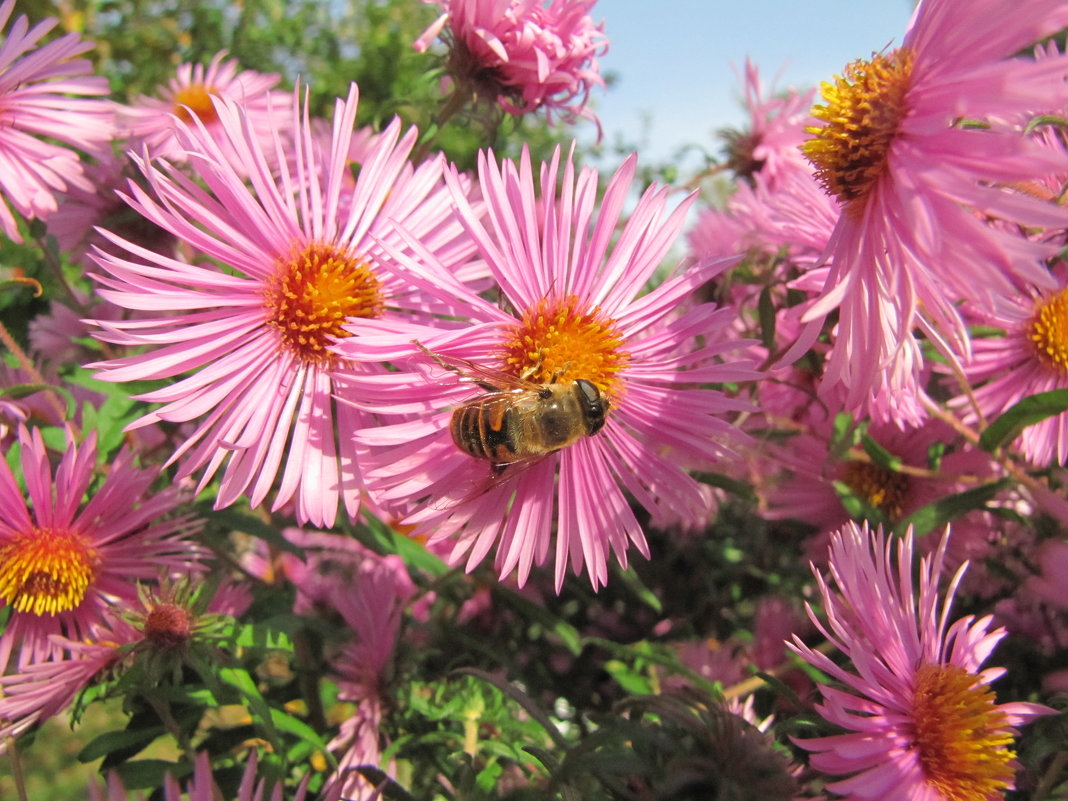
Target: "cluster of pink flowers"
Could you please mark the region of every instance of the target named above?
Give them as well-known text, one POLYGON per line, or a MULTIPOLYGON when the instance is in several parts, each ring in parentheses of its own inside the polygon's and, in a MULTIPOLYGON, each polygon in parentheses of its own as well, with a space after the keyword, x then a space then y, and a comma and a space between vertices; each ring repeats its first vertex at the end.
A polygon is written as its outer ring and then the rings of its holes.
MULTIPOLYGON (((704 532, 725 496, 696 477, 713 471, 751 480, 764 520, 805 523, 822 612, 809 608, 810 623, 842 656, 829 658, 780 597, 759 601, 754 645, 693 640, 677 651, 698 678, 741 684, 744 661, 773 671, 788 649, 831 679, 814 709, 840 733, 795 740, 833 793, 850 798, 990 799, 1013 787, 1015 727, 1053 710, 1033 703, 996 703, 990 685, 1003 671, 980 668, 1006 632, 991 616, 950 619, 950 602, 962 587, 981 599, 1013 588, 981 562, 1034 547, 1041 555, 1014 604, 999 611, 1007 627, 1032 625, 1066 573, 1063 541, 1038 536, 1021 522, 1042 508, 1068 525, 1063 499, 1030 473, 1068 462, 1068 411, 1028 427, 1004 453, 990 453, 975 431, 1034 393, 1068 389, 1068 212, 1061 201, 1068 163, 1064 134, 1034 125, 1040 115, 1068 115, 1068 54, 1036 43, 1068 27, 1068 1, 1022 0, 1008 20, 996 0, 921 0, 900 46, 852 63, 816 93, 767 96, 752 63, 743 72, 751 130, 729 137, 726 163, 737 179, 723 208, 708 209, 655 183, 638 192, 636 154, 605 179, 561 145, 539 162, 525 145, 515 159, 485 148, 467 173, 395 118, 378 130, 356 128, 360 90, 354 82, 326 120, 313 118, 307 86, 279 92, 280 76, 243 71, 222 52, 207 65, 184 64, 158 96, 116 105, 82 56, 90 46, 72 33, 40 45, 53 22, 31 26, 4 0, 0 19, 0 232, 16 242, 34 219, 88 269, 95 291, 33 322, 30 349, 55 361, 80 359, 86 330, 103 344, 89 367, 102 382, 156 382, 131 398, 147 405, 97 484, 97 436, 79 437, 54 392, 0 396, 0 442, 16 451, 21 475, 0 460, 0 745, 72 705, 81 690, 149 650, 186 656, 198 617, 171 587, 207 573, 211 551, 196 538, 203 522, 178 510, 199 494, 219 510, 241 504, 291 521, 281 556, 252 548, 239 569, 264 586, 288 581, 296 616, 338 618, 347 638, 324 649, 338 699, 357 708, 323 749, 334 757, 322 798, 379 798, 382 792, 360 769, 394 767, 381 721, 405 623, 429 603, 398 556, 385 556, 330 530, 372 515, 469 573, 489 559, 499 579, 523 586, 549 562, 556 594, 572 572, 599 591, 634 552, 650 558, 649 529, 704 532), (913 534, 938 529, 952 515, 954 536, 922 540, 918 588, 914 582, 913 534), (688 258, 663 270, 694 211, 688 258), (34 421, 65 427, 63 447, 51 451, 34 421), (134 226, 106 223, 116 204, 138 217, 134 226), (160 450, 161 469, 138 467, 160 450), (956 571, 940 595, 943 565, 956 571)), ((587 103, 608 43, 588 0, 437 0, 443 13, 414 44, 422 53, 441 35, 456 103, 486 99, 507 113, 596 118, 587 103)), ((209 611, 234 617, 250 603, 240 589, 221 587, 209 611)), ((187 791, 193 800, 212 796, 210 763, 199 760, 187 791)), ((0 366, 0 389, 35 383, 41 374, 0 366)), ((251 759, 241 798, 263 796, 251 759)))
POLYGON ((1031 703, 996 704, 989 684, 1005 672, 997 668, 980 669, 1006 631, 992 628, 992 617, 965 616, 950 624, 950 604, 963 568, 954 577, 943 599, 937 591, 948 534, 931 557, 921 560, 918 589, 913 580, 912 531, 894 545, 883 533, 849 523, 833 536, 830 546, 830 582, 817 572, 826 623, 809 614, 826 639, 852 662, 851 672, 795 637, 791 649, 845 687, 821 686, 820 714, 845 733, 796 741, 813 753, 812 766, 827 774, 847 777, 827 785, 829 790, 849 798, 917 799, 993 798, 1013 785, 1013 727, 1055 710, 1031 703))
POLYGON ((73 32, 42 45, 41 41, 57 22, 49 19, 30 28, 26 15, 19 16, 8 26, 16 0, 5 0, 0 6, 0 30, 4 37, 0 52, 0 194, 0 229, 6 237, 22 241, 11 207, 26 219, 46 219, 58 209, 56 195, 72 188, 93 192, 93 186, 86 176, 79 152, 103 156, 115 134, 114 107, 102 97, 109 93, 106 78, 92 75, 89 60, 77 58, 93 47, 73 32), (42 135, 59 141, 46 141, 42 135))
POLYGON ((595 86, 604 86, 597 59, 607 51, 608 41, 601 26, 594 23, 588 14, 597 0, 455 0, 423 0, 441 6, 442 13, 415 42, 416 50, 425 51, 437 36, 444 36, 449 46, 447 67, 457 91, 496 104, 508 113, 518 115, 538 110, 572 119, 579 116, 597 120, 588 104, 590 90, 595 86))

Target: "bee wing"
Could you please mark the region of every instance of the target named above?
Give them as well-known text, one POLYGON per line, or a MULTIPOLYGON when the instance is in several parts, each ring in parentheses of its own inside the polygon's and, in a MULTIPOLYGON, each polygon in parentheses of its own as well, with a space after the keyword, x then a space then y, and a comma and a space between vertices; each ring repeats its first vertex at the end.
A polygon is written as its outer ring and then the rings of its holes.
POLYGON ((444 368, 457 373, 471 381, 491 391, 505 392, 518 389, 538 391, 541 385, 500 370, 495 369, 458 357, 430 350, 417 341, 413 341, 427 356, 444 368))

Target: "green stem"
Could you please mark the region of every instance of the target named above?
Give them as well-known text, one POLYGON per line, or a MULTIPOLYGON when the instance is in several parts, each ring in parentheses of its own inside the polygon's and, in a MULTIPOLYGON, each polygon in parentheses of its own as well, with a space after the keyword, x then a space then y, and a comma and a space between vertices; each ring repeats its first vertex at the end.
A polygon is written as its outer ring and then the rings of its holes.
POLYGON ((35 240, 42 252, 44 262, 53 274, 65 294, 71 306, 82 316, 90 316, 90 307, 80 299, 63 274, 62 266, 56 257, 54 252, 43 237, 39 237, 35 240))
POLYGON ((189 738, 182 730, 172 713, 168 702, 147 693, 142 695, 157 714, 167 731, 172 735, 191 766, 196 764, 196 753, 189 738))
POLYGON ((13 738, 5 738, 4 742, 11 766, 11 774, 15 784, 18 801, 29 801, 25 783, 25 779, 18 748, 13 738))
MULTIPOLYGON (((20 367, 24 370, 33 382, 46 387, 50 382, 46 381, 33 361, 18 344, 1 322, 0 325, 0 341, 11 351, 20 367)), ((60 419, 66 420, 67 410, 62 398, 56 392, 44 390, 45 397, 60 419)))
POLYGON ((1036 801, 1042 801, 1048 797, 1054 785, 1060 777, 1060 775, 1068 762, 1068 751, 1064 750, 1058 752, 1051 762, 1048 768, 1043 774, 1041 779, 1032 797, 1036 801))

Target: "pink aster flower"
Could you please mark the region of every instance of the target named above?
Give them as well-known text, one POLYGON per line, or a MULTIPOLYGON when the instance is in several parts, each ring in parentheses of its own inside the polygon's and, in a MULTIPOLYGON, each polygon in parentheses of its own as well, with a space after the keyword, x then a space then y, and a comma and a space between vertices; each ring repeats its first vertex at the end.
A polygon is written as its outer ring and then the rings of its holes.
POLYGON ((352 799, 377 798, 373 785, 357 771, 358 766, 381 766, 381 721, 395 647, 405 611, 417 592, 402 559, 395 555, 379 556, 348 536, 290 528, 284 531, 285 538, 300 548, 305 558, 283 553, 280 564, 285 575, 298 589, 293 612, 305 616, 324 612, 339 614, 353 638, 330 656, 331 671, 338 686, 338 699, 355 705, 355 710, 341 725, 338 733, 327 746, 338 755, 338 767, 327 780, 326 789, 352 799))
MULTIPOLYGON (((1004 336, 979 339, 973 343, 973 356, 965 366, 965 373, 974 387, 970 394, 985 419, 989 422, 1026 397, 1042 392, 1068 388, 1068 266, 1062 265, 1052 272, 1058 285, 1046 291, 1032 286, 1028 292, 1017 292, 1002 298, 996 310, 980 312, 979 321, 1004 330, 1004 336)), ((1068 413, 1060 413, 1028 427, 1016 438, 1016 444, 1027 459, 1037 466, 1061 465, 1068 461, 1068 413)), ((968 397, 958 397, 953 404, 966 409, 965 420, 974 424, 976 416, 968 397)))
POLYGON ((738 178, 749 179, 760 174, 773 190, 782 176, 797 169, 808 170, 799 148, 805 137, 805 124, 812 121, 808 116, 815 90, 800 93, 791 88, 783 94, 773 93, 770 98, 761 80, 757 66, 747 59, 744 67, 743 86, 744 105, 749 117, 748 127, 742 131, 727 130, 721 133, 727 144, 727 165, 738 178))
MULTIPOLYGON (((77 150, 93 155, 103 154, 114 133, 113 105, 102 97, 110 92, 105 78, 92 76, 89 60, 76 58, 94 47, 73 32, 38 47, 40 41, 58 22, 51 17, 30 28, 26 15, 21 15, 0 38, 0 230, 10 239, 21 241, 11 208, 27 219, 45 219, 57 209, 55 195, 75 187, 91 193, 94 185, 86 179, 77 150)), ((0 32, 6 28, 16 0, 6 0, 0 4, 0 32)))
POLYGON ((964 566, 953 576, 944 598, 939 598, 938 585, 948 533, 934 553, 920 561, 918 593, 914 581, 913 543, 911 531, 898 541, 850 522, 831 538, 829 580, 816 571, 827 623, 822 623, 810 608, 808 613, 821 633, 852 662, 852 671, 794 637, 790 647, 801 657, 840 683, 841 687, 821 686, 822 702, 815 707, 828 722, 845 729, 845 733, 794 742, 812 752, 811 765, 820 772, 846 777, 828 784, 827 789, 846 798, 897 801, 999 798, 1014 782, 1013 727, 1053 710, 1031 703, 997 703, 990 685, 1005 669, 980 667, 1006 632, 992 627, 992 617, 965 616, 950 624, 950 605, 964 566))
POLYGON ((181 122, 188 123, 195 117, 203 124, 205 131, 215 137, 217 143, 240 162, 241 149, 231 149, 214 102, 215 98, 225 99, 241 105, 250 121, 250 130, 269 149, 272 133, 290 121, 283 115, 271 115, 271 104, 287 108, 289 102, 288 93, 271 91, 281 81, 278 74, 263 74, 250 70, 240 70, 237 61, 227 59, 224 51, 215 55, 208 65, 186 63, 179 66, 176 74, 165 87, 161 87, 157 97, 139 96, 133 105, 119 107, 119 135, 127 139, 127 146, 138 153, 146 147, 152 157, 163 156, 174 162, 185 161, 180 135, 181 122))
POLYGON ((58 200, 59 213, 52 215, 48 221, 47 232, 56 238, 59 249, 79 261, 84 260, 89 240, 98 238, 93 229, 95 225, 101 224, 108 215, 115 211, 128 208, 117 193, 126 184, 127 178, 123 172, 128 160, 109 154, 84 168, 86 177, 91 184, 90 188, 70 187, 58 200))
POLYGON ((415 49, 422 53, 444 29, 450 50, 447 68, 462 92, 498 104, 506 112, 517 115, 545 109, 548 115, 562 112, 568 120, 578 116, 596 120, 596 115, 586 106, 592 85, 604 85, 596 58, 607 51, 608 43, 601 25, 595 24, 588 14, 597 0, 475 0, 423 0, 437 3, 444 12, 414 43, 415 49))
POLYGON ((129 452, 122 451, 111 464, 105 481, 84 504, 82 500, 95 475, 96 445, 92 434, 84 445, 69 444, 53 476, 40 430, 20 429, 20 460, 29 502, 24 497, 7 464, 0 461, 0 597, 10 616, 0 640, 0 667, 5 666, 16 649, 20 667, 49 658, 57 650, 49 637, 55 633, 77 640, 117 601, 134 601, 137 596, 137 582, 157 580, 162 573, 187 572, 204 554, 189 538, 199 524, 189 517, 162 518, 176 508, 183 496, 176 488, 148 491, 157 477, 156 472, 134 468, 129 452))
MULTIPOLYGON (((58 200, 59 208, 48 220, 48 234, 55 236, 60 250, 64 251, 73 260, 91 269, 94 265, 88 255, 92 247, 107 250, 117 248, 99 231, 102 226, 150 250, 171 253, 176 250, 174 236, 156 226, 142 216, 131 212, 122 195, 132 172, 132 165, 127 157, 117 158, 108 156, 84 168, 86 176, 92 183, 92 192, 72 187, 58 200)), ((114 309, 113 314, 118 315, 122 310, 114 309)), ((68 343, 68 347, 75 347, 77 343, 68 343)))
POLYGON ((829 265, 819 296, 806 313, 811 325, 795 353, 812 343, 823 318, 837 308, 839 321, 824 377, 825 386, 844 385, 849 410, 869 410, 902 423, 917 423, 925 417, 923 388, 918 380, 923 363, 919 332, 954 361, 968 356, 968 332, 955 304, 964 299, 987 299, 1010 292, 1015 279, 1051 286, 1043 261, 1056 249, 985 222, 989 217, 1033 228, 1064 228, 1068 210, 1008 188, 1068 169, 1066 156, 1044 148, 1005 122, 1050 107, 1064 107, 1068 94, 1065 56, 1038 59, 1014 56, 1068 24, 1068 4, 1051 0, 1025 0, 1008 12, 999 0, 924 0, 918 5, 900 47, 847 65, 842 76, 823 86, 823 103, 812 110, 819 121, 804 149, 827 193, 840 203, 840 215, 826 251, 829 265))
POLYGON ((54 653, 49 660, 21 666, 18 672, 0 676, 0 753, 8 737, 16 738, 36 725, 65 711, 79 694, 104 672, 117 666, 128 652, 127 647, 140 639, 140 633, 125 621, 107 614, 88 626, 77 641, 53 636, 54 653))
MULTIPOLYGON (((772 519, 792 518, 814 526, 822 532, 822 540, 850 519, 850 512, 843 503, 842 491, 866 504, 869 512, 893 527, 935 500, 971 487, 976 477, 993 477, 996 473, 995 464, 985 452, 973 447, 954 448, 955 432, 942 421, 929 421, 921 426, 903 430, 892 424, 871 424, 865 431, 866 436, 900 465, 900 469, 892 469, 871 459, 858 437, 853 445, 835 438, 833 416, 816 423, 772 450, 772 460, 789 474, 768 493, 768 517, 772 519), (931 462, 931 453, 946 451, 935 469, 931 462)), ((988 532, 991 524, 975 522, 988 532)))
POLYGON ((342 723, 339 732, 328 744, 329 749, 339 754, 337 768, 325 785, 325 789, 338 791, 344 798, 353 800, 378 798, 375 788, 356 768, 363 766, 382 767, 382 740, 380 729, 385 703, 385 692, 404 611, 415 594, 415 588, 402 561, 396 556, 382 557, 367 551, 350 580, 348 591, 335 596, 335 606, 355 637, 331 660, 339 691, 338 699, 356 704, 353 714, 342 723))
POLYGON ((272 493, 274 511, 293 501, 298 520, 329 528, 335 521, 339 498, 351 515, 358 509, 362 485, 356 445, 347 432, 374 424, 367 414, 334 401, 336 378, 351 372, 383 373, 386 367, 339 358, 327 349, 335 337, 346 337, 345 320, 381 318, 400 328, 430 311, 450 314, 450 305, 415 294, 391 271, 381 243, 399 240, 393 225, 402 224, 449 268, 466 261, 472 247, 461 240, 441 180, 441 158, 413 167, 407 160, 418 134, 412 128, 402 136, 396 119, 374 143, 353 185, 347 163, 357 106, 357 88, 353 85, 346 101, 337 101, 329 150, 316 147, 308 115, 296 96, 284 115, 298 133, 293 142, 276 135, 270 158, 254 135, 259 122, 231 100, 215 99, 219 130, 213 134, 202 123, 178 125, 178 138, 202 186, 166 162, 140 162, 151 192, 131 184, 130 204, 140 213, 213 261, 199 265, 184 263, 110 235, 129 257, 98 252, 100 295, 121 307, 157 312, 151 320, 99 321, 101 339, 121 345, 149 346, 145 352, 95 365, 104 380, 179 379, 169 386, 137 397, 163 405, 133 424, 199 421, 171 459, 181 459, 181 477, 202 470, 201 489, 222 469, 216 507, 230 506, 245 492, 254 507, 272 493), (215 139, 222 135, 247 166, 239 171, 215 139), (286 149, 293 147, 296 170, 287 168, 286 149), (269 164, 282 165, 276 179, 269 164))
POLYGON ((1060 540, 1049 540, 1042 543, 1036 554, 1038 572, 1026 580, 1024 588, 1027 593, 1057 607, 1068 609, 1068 600, 1065 596, 1063 590, 1068 584, 1068 542, 1060 540))
POLYGON ((496 544, 496 566, 502 578, 514 570, 523 584, 533 565, 544 563, 555 540, 555 582, 558 589, 569 565, 577 574, 586 568, 594 588, 606 583, 609 552, 625 565, 630 545, 647 555, 645 538, 624 491, 655 515, 667 507, 681 522, 705 520, 708 499, 683 468, 708 469, 730 453, 724 443, 736 430, 720 416, 748 406, 702 385, 757 378, 753 365, 726 355, 750 343, 720 339, 734 317, 732 311, 701 303, 676 313, 677 306, 725 265, 721 262, 680 270, 649 293, 642 293, 679 233, 693 196, 668 212, 668 189, 654 186, 643 195, 625 223, 620 216, 636 170, 636 157, 629 157, 609 182, 599 207, 596 170, 578 169, 557 150, 536 179, 527 151, 518 164, 482 152, 477 170, 489 222, 478 221, 455 171, 445 173, 459 213, 500 288, 502 304, 488 302, 450 277, 445 267, 411 241, 415 255, 395 254, 401 267, 427 292, 462 299, 470 324, 449 333, 426 331, 419 342, 431 356, 391 332, 348 339, 338 345, 339 354, 364 352, 397 362, 399 370, 382 377, 377 385, 354 388, 362 403, 393 413, 418 412, 416 419, 358 433, 358 439, 373 450, 372 490, 382 504, 419 505, 405 521, 434 542, 456 537, 451 559, 475 567, 496 544), (527 401, 563 398, 573 412, 532 435, 517 429, 527 413, 510 409, 508 388, 516 388, 527 401), (504 388, 487 406, 471 406, 481 392, 471 381, 504 388))
POLYGON ((799 166, 784 170, 773 180, 759 172, 749 181, 739 181, 723 210, 708 209, 698 217, 689 236, 690 251, 696 256, 727 254, 721 239, 725 233, 736 241, 734 252, 756 249, 771 256, 784 249, 789 264, 810 268, 819 262, 838 218, 838 207, 819 187, 809 169, 799 166))

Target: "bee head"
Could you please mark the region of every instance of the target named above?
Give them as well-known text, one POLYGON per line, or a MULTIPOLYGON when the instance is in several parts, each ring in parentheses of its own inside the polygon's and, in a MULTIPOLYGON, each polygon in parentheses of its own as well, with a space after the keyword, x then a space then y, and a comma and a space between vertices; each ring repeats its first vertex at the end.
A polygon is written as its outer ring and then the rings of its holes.
POLYGON ((595 384, 585 379, 576 379, 573 386, 582 411, 587 435, 594 435, 604 426, 609 405, 607 400, 603 397, 595 384))

